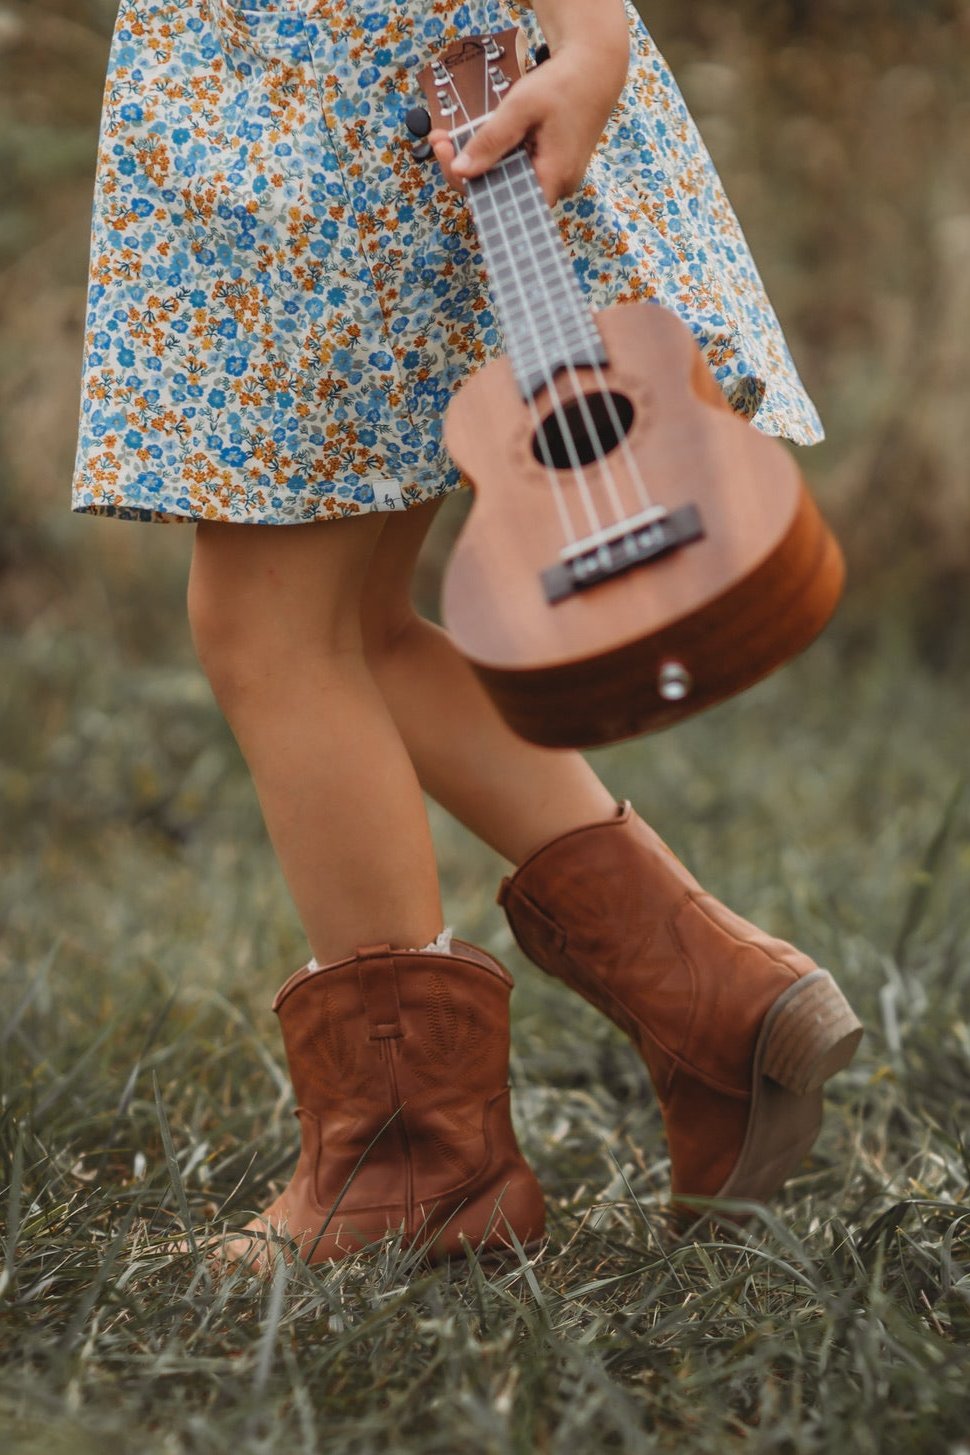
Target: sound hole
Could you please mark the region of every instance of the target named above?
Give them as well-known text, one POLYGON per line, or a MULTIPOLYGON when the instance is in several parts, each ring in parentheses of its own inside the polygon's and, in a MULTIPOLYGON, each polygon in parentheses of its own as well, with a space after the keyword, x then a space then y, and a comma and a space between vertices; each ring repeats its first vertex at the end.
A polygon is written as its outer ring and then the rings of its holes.
POLYGON ((541 445, 540 434, 544 433, 553 468, 570 470, 577 461, 580 466, 586 466, 602 456, 610 453, 629 432, 634 418, 634 409, 630 399, 614 391, 607 395, 601 391, 584 396, 585 410, 576 398, 564 404, 558 413, 550 413, 533 436, 532 448, 535 458, 545 466, 548 462, 541 445))

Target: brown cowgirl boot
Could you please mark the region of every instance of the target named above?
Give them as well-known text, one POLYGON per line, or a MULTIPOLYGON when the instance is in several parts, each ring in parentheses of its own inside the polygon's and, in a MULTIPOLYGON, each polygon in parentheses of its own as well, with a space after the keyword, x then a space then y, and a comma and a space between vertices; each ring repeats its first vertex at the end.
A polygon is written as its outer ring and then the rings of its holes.
POLYGON ((543 970, 563 980, 624 1029, 642 1054, 660 1101, 668 1140, 673 1196, 720 1197, 765 1200, 780 1187, 813 1145, 821 1125, 823 1083, 850 1062, 863 1029, 831 976, 793 947, 760 931, 708 894, 626 802, 612 820, 571 831, 535 852, 502 887, 499 896, 521 949, 543 970))
POLYGON ((275 998, 303 1136, 298 1165, 288 1186, 265 1212, 223 1245, 222 1255, 264 1269, 278 1237, 289 1241, 309 1264, 333 1261, 402 1228, 407 1245, 421 1246, 435 1260, 463 1252, 466 1246, 486 1252, 510 1249, 512 1231, 523 1244, 532 1244, 544 1234, 544 1207, 541 1189, 518 1147, 510 1118, 508 1078, 510 975, 496 960, 471 945, 454 941, 451 954, 369 948, 320 970, 301 969, 287 981, 275 998))

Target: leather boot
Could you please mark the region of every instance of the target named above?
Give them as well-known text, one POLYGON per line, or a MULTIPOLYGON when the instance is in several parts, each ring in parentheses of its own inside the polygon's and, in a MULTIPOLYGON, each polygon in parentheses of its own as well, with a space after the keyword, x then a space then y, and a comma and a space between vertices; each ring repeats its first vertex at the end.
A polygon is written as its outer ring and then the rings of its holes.
POLYGON ((535 852, 502 887, 499 897, 520 947, 534 963, 578 992, 629 1034, 645 1062, 660 1101, 670 1153, 672 1190, 676 1197, 766 1199, 780 1187, 813 1145, 821 1125, 823 1083, 851 1061, 863 1029, 830 974, 789 944, 765 934, 707 893, 662 841, 625 803, 611 820, 569 832, 535 852))
POLYGON ((287 981, 275 998, 301 1126, 301 1151, 293 1179, 270 1207, 224 1247, 225 1256, 264 1269, 277 1237, 288 1240, 305 1260, 314 1264, 339 1259, 401 1228, 407 1245, 422 1247, 434 1260, 465 1252, 466 1246, 486 1252, 511 1248, 511 1229, 523 1245, 536 1242, 545 1230, 541 1188, 518 1148, 510 1117, 508 1076, 510 975, 481 949, 455 941, 451 953, 365 948, 350 958, 313 971, 305 966, 287 981))

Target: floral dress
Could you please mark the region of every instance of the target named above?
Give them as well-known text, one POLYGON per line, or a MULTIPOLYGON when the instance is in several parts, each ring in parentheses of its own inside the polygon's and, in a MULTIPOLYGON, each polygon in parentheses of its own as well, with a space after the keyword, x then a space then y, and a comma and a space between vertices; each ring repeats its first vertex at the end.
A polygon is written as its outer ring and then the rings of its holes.
MULTIPOLYGON (((199 520, 285 524, 411 507, 467 483, 441 444, 444 412, 463 378, 503 351, 503 344, 469 210, 432 161, 415 160, 403 116, 422 100, 415 77, 436 50, 456 37, 522 25, 533 49, 543 40, 531 8, 505 0, 122 0, 108 73, 96 189, 80 435, 73 495, 74 510, 146 521, 199 520)), ((731 405, 761 429, 807 445, 823 436, 729 202, 670 72, 628 0, 632 46, 629 78, 580 189, 555 209, 563 240, 592 307, 654 299, 686 319, 731 405)))

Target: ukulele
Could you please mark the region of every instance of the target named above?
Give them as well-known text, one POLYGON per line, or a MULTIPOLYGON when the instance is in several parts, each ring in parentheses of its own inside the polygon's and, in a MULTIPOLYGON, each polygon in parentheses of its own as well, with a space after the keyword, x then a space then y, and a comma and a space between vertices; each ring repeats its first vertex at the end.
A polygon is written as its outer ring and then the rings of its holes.
MULTIPOLYGON (((733 413, 685 323, 651 301, 589 310, 525 146, 520 144, 466 189, 509 353, 465 380, 445 414, 444 440, 448 451, 474 488, 474 504, 445 569, 442 602, 445 625, 510 726, 526 740, 552 747, 588 747, 667 727, 748 687, 804 649, 826 625, 839 601, 844 577, 843 558, 786 448, 733 413)), ((517 27, 450 43, 420 74, 432 124, 448 129, 458 152, 523 73, 528 53, 523 33, 517 27)))

